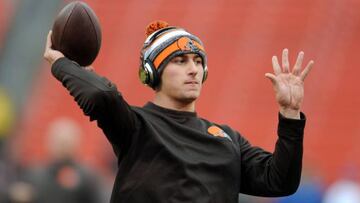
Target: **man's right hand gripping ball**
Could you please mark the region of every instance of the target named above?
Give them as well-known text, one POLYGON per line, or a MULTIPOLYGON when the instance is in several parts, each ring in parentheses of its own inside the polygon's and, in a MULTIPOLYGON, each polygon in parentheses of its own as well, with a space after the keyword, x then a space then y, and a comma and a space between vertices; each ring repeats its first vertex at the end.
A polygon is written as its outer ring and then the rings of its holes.
MULTIPOLYGON (((52 31, 50 30, 47 36, 46 45, 44 53, 44 57, 50 64, 51 65, 57 60, 60 58, 65 57, 64 54, 59 51, 52 49, 52 44, 51 39, 52 31)), ((92 71, 94 70, 92 66, 83 67, 88 71, 92 71)))

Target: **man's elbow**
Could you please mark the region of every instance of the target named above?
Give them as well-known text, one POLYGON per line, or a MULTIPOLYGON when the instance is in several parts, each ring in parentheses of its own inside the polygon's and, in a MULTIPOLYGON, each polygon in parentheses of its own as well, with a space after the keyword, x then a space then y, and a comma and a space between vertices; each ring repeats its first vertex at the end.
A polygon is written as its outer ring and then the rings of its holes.
POLYGON ((298 189, 300 182, 301 181, 296 181, 290 182, 286 181, 282 186, 278 192, 279 194, 277 195, 282 196, 288 196, 294 194, 298 189))
POLYGON ((275 184, 270 185, 270 188, 272 188, 272 195, 273 197, 277 197, 288 196, 293 194, 297 191, 300 184, 300 180, 294 179, 285 179, 284 181, 280 181, 275 184))
POLYGON ((95 89, 95 90, 87 92, 87 93, 86 97, 75 98, 83 111, 85 115, 90 116, 91 120, 97 120, 98 116, 104 113, 107 109, 109 105, 115 98, 114 94, 111 92, 104 91, 97 89, 95 89))
POLYGON ((284 188, 284 192, 283 196, 287 196, 292 195, 295 193, 296 193, 297 190, 299 186, 299 184, 295 184, 297 185, 294 185, 290 187, 284 188))

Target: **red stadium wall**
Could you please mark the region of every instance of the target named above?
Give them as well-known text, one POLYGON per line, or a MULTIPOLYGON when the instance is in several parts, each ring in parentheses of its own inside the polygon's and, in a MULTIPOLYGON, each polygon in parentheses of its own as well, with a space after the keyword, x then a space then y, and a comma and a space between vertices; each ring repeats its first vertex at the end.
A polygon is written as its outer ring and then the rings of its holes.
MULTIPOLYGON (((219 123, 226 123, 243 134, 254 144, 272 151, 276 140, 277 114, 277 106, 271 84, 263 75, 267 72, 272 71, 271 60, 272 55, 280 55, 283 48, 289 48, 291 63, 295 61, 297 53, 303 49, 306 62, 312 58, 316 64, 305 82, 305 97, 303 109, 307 116, 307 124, 305 132, 304 161, 306 167, 315 168, 328 182, 339 176, 343 166, 351 162, 359 167, 360 159, 353 158, 360 153, 359 145, 360 141, 360 100, 359 87, 360 63, 358 59, 360 51, 360 0, 313 0, 295 1, 275 0, 271 1, 251 0, 229 0, 225 1, 209 0, 186 1, 179 4, 175 1, 115 0, 103 2, 94 0, 88 0, 89 5, 96 11, 102 25, 103 33, 103 44, 99 56, 94 65, 96 72, 107 77, 117 84, 118 88, 131 105, 142 105, 152 98, 153 93, 151 89, 143 86, 138 80, 137 75, 140 49, 145 38, 144 29, 149 22, 158 19, 164 20, 174 25, 182 26, 200 37, 205 44, 209 60, 209 76, 197 105, 198 115, 219 123)), ((23 118, 19 126, 17 146, 22 146, 22 150, 16 150, 20 155, 25 154, 24 163, 46 160, 45 150, 42 146, 48 123, 59 116, 69 116, 80 122, 85 132, 86 139, 81 150, 80 157, 101 168, 103 158, 112 150, 95 123, 90 123, 61 85, 50 74, 50 67, 46 64, 35 85, 23 118)))

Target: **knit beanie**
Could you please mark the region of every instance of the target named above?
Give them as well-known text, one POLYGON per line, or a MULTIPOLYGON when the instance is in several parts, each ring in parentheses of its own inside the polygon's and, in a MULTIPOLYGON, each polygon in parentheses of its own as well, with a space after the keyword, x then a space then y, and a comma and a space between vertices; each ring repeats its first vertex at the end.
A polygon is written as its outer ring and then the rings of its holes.
POLYGON ((147 26, 146 31, 146 39, 142 48, 140 57, 141 63, 139 73, 140 80, 145 84, 148 85, 154 89, 159 83, 161 74, 168 62, 173 58, 180 55, 191 53, 198 54, 202 59, 204 70, 203 83, 206 79, 207 75, 207 59, 203 44, 199 38, 182 28, 174 26, 169 26, 168 22, 160 21, 154 21, 147 26))

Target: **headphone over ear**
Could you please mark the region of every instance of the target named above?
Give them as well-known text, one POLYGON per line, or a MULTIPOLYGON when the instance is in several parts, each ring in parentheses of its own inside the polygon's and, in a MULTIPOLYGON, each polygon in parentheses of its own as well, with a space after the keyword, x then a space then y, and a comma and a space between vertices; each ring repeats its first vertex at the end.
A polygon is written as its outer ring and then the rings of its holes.
POLYGON ((139 72, 139 78, 142 83, 149 86, 154 89, 156 88, 160 81, 160 76, 162 71, 168 62, 174 57, 181 54, 193 53, 197 54, 202 58, 204 71, 203 72, 203 76, 202 83, 206 80, 208 74, 206 54, 200 39, 181 28, 168 26, 168 27, 160 28, 148 36, 144 43, 144 45, 141 52, 139 72))
POLYGON ((159 75, 154 67, 152 62, 148 60, 145 59, 142 63, 139 69, 139 77, 142 83, 149 86, 153 88, 155 88, 159 82, 159 75))

